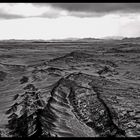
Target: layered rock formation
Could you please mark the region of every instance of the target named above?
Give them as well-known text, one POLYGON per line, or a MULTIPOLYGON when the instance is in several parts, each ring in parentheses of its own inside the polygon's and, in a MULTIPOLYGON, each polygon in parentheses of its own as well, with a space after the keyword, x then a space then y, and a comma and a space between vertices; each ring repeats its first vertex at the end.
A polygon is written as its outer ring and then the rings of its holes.
POLYGON ((93 52, 87 50, 83 51, 73 51, 62 56, 46 61, 44 60, 32 65, 23 66, 21 65, 1 64, 2 69, 1 74, 1 103, 5 105, 4 107, 0 107, 5 113, 3 119, 6 122, 0 133, 1 137, 76 137, 136 137, 140 136, 140 112, 139 95, 140 91, 138 65, 133 62, 139 56, 135 56, 132 59, 127 55, 128 51, 124 54, 112 48, 105 52, 105 49, 102 53, 100 48, 93 52), (135 66, 136 70, 129 66, 135 66))

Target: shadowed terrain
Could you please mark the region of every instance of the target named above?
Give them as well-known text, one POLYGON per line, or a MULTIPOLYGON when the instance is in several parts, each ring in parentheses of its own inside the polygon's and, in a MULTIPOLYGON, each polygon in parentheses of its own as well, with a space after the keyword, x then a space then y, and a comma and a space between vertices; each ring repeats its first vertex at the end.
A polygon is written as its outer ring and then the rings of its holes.
POLYGON ((122 39, 124 40, 113 40, 109 41, 103 40, 96 41, 54 42, 24 41, 0 42, 0 133, 1 137, 136 137, 140 136, 140 106, 139 102, 140 98, 140 49, 139 42, 131 42, 128 40, 122 39))

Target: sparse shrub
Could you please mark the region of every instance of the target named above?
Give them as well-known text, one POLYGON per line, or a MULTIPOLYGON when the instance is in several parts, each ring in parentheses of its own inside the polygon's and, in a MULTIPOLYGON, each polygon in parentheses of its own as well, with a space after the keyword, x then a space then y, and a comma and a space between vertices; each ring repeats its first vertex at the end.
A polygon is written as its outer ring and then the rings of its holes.
POLYGON ((28 77, 24 76, 23 76, 21 80, 20 78, 20 84, 23 84, 28 82, 28 77))
POLYGON ((7 74, 6 72, 0 71, 0 81, 2 81, 6 78, 7 74))

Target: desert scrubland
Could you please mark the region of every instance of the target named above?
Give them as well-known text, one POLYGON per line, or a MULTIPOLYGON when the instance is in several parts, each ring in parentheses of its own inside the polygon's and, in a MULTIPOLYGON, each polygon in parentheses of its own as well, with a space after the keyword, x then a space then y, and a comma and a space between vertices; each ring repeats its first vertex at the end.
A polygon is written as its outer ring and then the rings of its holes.
POLYGON ((25 41, 1 41, 0 44, 0 123, 1 137, 31 137, 35 136, 42 137, 106 137, 110 136, 119 137, 136 137, 140 136, 140 45, 138 41, 137 42, 126 39, 122 40, 106 40, 65 42, 25 41))

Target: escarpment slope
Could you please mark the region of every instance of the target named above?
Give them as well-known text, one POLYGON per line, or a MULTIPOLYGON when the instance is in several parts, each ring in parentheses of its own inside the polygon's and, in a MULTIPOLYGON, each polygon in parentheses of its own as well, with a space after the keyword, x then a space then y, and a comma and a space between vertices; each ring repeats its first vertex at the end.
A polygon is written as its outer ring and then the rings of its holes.
POLYGON ((102 43, 95 43, 80 44, 79 46, 72 44, 66 47, 68 45, 64 43, 54 46, 57 44, 42 44, 41 48, 25 48, 25 51, 21 46, 18 48, 10 48, 11 52, 2 47, 0 53, 1 57, 0 64, 1 71, 0 72, 0 133, 1 137, 140 137, 140 106, 139 102, 140 98, 140 80, 139 67, 140 55, 137 51, 139 46, 138 44, 116 43, 112 44, 102 43))

